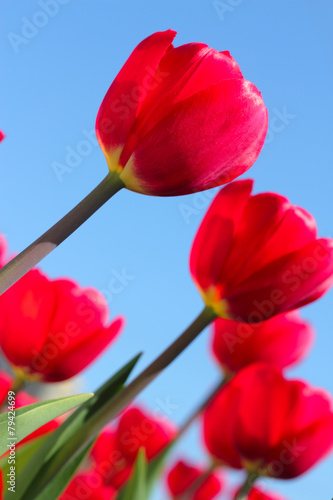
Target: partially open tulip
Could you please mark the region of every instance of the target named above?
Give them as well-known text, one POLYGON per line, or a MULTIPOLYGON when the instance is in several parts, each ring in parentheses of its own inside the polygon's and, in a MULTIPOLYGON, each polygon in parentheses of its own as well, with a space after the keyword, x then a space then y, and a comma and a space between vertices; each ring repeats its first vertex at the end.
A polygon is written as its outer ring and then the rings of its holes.
POLYGON ((308 352, 314 340, 314 332, 310 324, 300 318, 299 311, 295 311, 279 315, 260 323, 250 324, 219 318, 213 323, 212 352, 226 374, 233 374, 249 364, 259 361, 270 363, 282 369, 290 366, 302 360, 308 352))
POLYGON ((300 380, 286 380, 280 370, 265 363, 255 363, 243 369, 230 381, 222 389, 208 406, 204 415, 204 435, 206 446, 212 455, 226 465, 237 469, 246 468, 250 473, 284 479, 294 478, 305 472, 313 466, 333 449, 333 401, 331 396, 323 390, 314 388, 300 380))
POLYGON ((169 30, 155 33, 144 40, 136 47, 108 90, 99 110, 96 123, 96 132, 99 143, 106 157, 110 171, 117 172, 128 189, 142 193, 161 196, 182 195, 210 188, 230 181, 250 168, 257 158, 264 143, 268 124, 267 111, 260 93, 252 83, 244 79, 239 67, 228 52, 219 52, 202 43, 191 43, 174 48, 172 44, 176 32, 169 30))
MULTIPOLYGON (((277 495, 276 493, 270 492, 257 487, 253 487, 248 495, 247 494, 246 500, 286 500, 284 496, 283 498, 281 495, 277 495)), ((237 493, 237 491, 234 498, 236 499, 237 493)))
POLYGON ((10 363, 26 377, 51 382, 65 380, 75 375, 85 368, 112 342, 119 333, 123 325, 123 318, 118 317, 108 325, 108 308, 103 295, 93 288, 83 288, 70 279, 60 279, 52 280, 35 268, 27 274, 0 297, 0 347, 10 363))
POLYGON ((193 243, 190 260, 191 273, 207 305, 213 308, 218 316, 250 323, 263 321, 275 315, 292 310, 312 302, 324 294, 333 283, 333 240, 328 238, 317 238, 317 230, 315 220, 306 210, 290 203, 288 199, 275 193, 262 193, 251 197, 253 180, 244 180, 234 182, 219 191, 203 220, 193 243))
POLYGON ((200 479, 205 472, 202 468, 191 465, 189 463, 182 461, 178 461, 168 474, 167 481, 168 489, 172 498, 175 500, 186 493, 194 487, 193 494, 191 491, 191 496, 185 497, 189 500, 213 500, 221 492, 223 484, 221 477, 215 473, 211 473, 196 487, 194 486, 200 479))
POLYGON ((78 474, 71 482, 65 491, 60 497, 60 500, 115 500, 117 496, 117 492, 115 489, 100 482, 99 478, 92 472, 78 474))
POLYGON ((94 463, 95 471, 99 473, 105 482, 116 488, 121 488, 130 476, 139 451, 142 448, 148 461, 153 459, 169 444, 176 434, 176 429, 172 423, 158 418, 151 415, 145 410, 136 407, 132 407, 125 411, 121 416, 116 427, 107 427, 102 433, 97 440, 92 451, 92 458, 94 463))

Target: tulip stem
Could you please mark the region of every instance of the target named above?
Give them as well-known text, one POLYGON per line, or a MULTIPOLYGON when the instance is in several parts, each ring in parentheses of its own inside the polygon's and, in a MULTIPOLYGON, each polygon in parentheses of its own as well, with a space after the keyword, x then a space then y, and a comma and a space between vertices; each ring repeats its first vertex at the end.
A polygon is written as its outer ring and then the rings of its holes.
POLYGON ((247 477, 243 485, 238 493, 236 499, 234 500, 246 500, 247 497, 249 493, 250 493, 255 481, 258 478, 258 474, 254 472, 250 472, 247 477))
POLYGON ((68 213, 41 236, 14 258, 5 265, 0 271, 0 295, 8 289, 61 243, 80 226, 108 200, 122 188, 124 187, 124 183, 120 180, 119 175, 114 172, 109 172, 108 174, 97 187, 90 192, 85 198, 68 213))
MULTIPOLYGON (((104 415, 102 418, 105 425, 121 411, 146 387, 167 367, 182 353, 185 349, 210 323, 216 319, 216 314, 210 307, 205 306, 203 310, 186 330, 160 355, 140 374, 131 382, 126 386, 110 401, 110 405, 104 409, 104 415)), ((98 427, 101 428, 101 421, 98 421, 98 427)), ((98 419, 101 420, 101 415, 97 415, 98 419)))
POLYGON ((204 400, 189 417, 180 428, 178 433, 175 439, 177 440, 184 434, 185 434, 188 429, 192 424, 200 415, 215 396, 221 389, 224 386, 228 379, 225 377, 221 380, 220 380, 216 386, 204 400))

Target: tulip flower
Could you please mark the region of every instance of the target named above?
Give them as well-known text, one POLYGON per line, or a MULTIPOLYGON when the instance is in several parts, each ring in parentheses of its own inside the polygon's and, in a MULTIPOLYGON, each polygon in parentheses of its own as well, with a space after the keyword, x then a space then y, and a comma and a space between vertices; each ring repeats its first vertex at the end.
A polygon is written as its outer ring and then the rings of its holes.
POLYGON ((83 288, 70 279, 60 279, 52 280, 35 268, 27 274, 0 298, 0 346, 3 352, 16 371, 24 378, 53 382, 65 380, 77 374, 89 365, 118 335, 123 325, 123 318, 118 317, 108 325, 108 309, 104 297, 94 288, 83 288))
POLYGON ((202 43, 191 43, 174 48, 172 44, 176 31, 156 32, 144 40, 136 47, 108 90, 99 110, 96 123, 96 134, 107 161, 109 170, 117 173, 128 189, 145 194, 163 196, 182 195, 210 188, 230 181, 250 168, 257 158, 263 145, 267 131, 268 121, 267 111, 260 93, 254 85, 243 78, 240 68, 228 52, 219 52, 202 43))
POLYGON ((284 314, 279 315, 260 323, 250 324, 241 323, 236 321, 219 318, 213 323, 212 352, 226 374, 234 374, 247 365, 259 361, 270 363, 281 369, 288 367, 303 359, 312 346, 314 338, 314 332, 310 324, 301 319, 298 310, 284 314))
POLYGON ((5 135, 1 129, 0 132, 0 143, 5 137, 5 135))
POLYGON ((280 370, 265 363, 255 363, 241 370, 233 379, 229 381, 208 406, 204 415, 204 437, 207 448, 214 458, 231 467, 238 469, 247 469, 250 474, 285 479, 294 478, 306 472, 333 449, 333 399, 325 390, 314 388, 301 380, 286 380, 280 370))
POLYGON ((204 479, 202 483, 195 487, 195 484, 205 473, 204 469, 190 465, 189 463, 182 461, 178 461, 170 471, 167 477, 167 481, 168 489, 172 498, 176 500, 179 496, 183 495, 194 487, 194 493, 187 500, 213 500, 221 492, 223 484, 221 477, 215 473, 211 473, 204 479))
POLYGON ((63 494, 61 495, 60 500, 108 500, 115 500, 117 496, 117 491, 110 486, 105 485, 100 483, 98 476, 92 472, 78 474, 71 482, 63 494))
POLYGON ((325 293, 333 283, 333 240, 328 238, 317 238, 316 220, 303 208, 291 204, 288 199, 275 193, 262 193, 251 197, 253 181, 249 180, 233 182, 219 191, 203 220, 193 243, 190 260, 191 273, 206 303, 221 317, 250 323, 263 321, 275 315, 295 309, 314 301, 325 293))
POLYGON ((176 429, 172 424, 164 419, 160 420, 151 416, 148 412, 136 407, 132 407, 124 412, 120 418, 116 427, 107 427, 102 433, 97 440, 92 451, 92 458, 95 465, 95 469, 104 478, 104 482, 111 485, 115 488, 121 488, 130 476, 140 448, 144 448, 146 459, 150 461, 155 458, 172 440, 176 434, 176 429))

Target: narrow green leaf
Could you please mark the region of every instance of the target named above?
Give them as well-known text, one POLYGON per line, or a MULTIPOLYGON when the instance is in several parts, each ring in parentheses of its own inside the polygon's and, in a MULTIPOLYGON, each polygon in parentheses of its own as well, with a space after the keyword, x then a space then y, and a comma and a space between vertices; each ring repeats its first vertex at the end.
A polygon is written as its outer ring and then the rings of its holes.
POLYGON ((117 496, 117 500, 148 500, 147 481, 147 463, 144 450, 142 447, 139 451, 133 471, 130 479, 126 485, 117 496))
POLYGON ((92 398, 93 394, 83 394, 81 395, 71 396, 63 398, 40 402, 17 409, 12 412, 5 413, 0 416, 0 455, 6 453, 11 445, 15 445, 40 427, 57 417, 83 403, 92 398))
POLYGON ((171 442, 158 456, 148 463, 147 468, 146 478, 147 498, 148 498, 152 491, 152 490, 160 476, 162 470, 168 456, 172 448, 173 448, 174 442, 171 442))
MULTIPOLYGON (((53 478, 51 480, 38 496, 33 499, 36 500, 57 500, 66 488, 70 482, 75 473, 82 463, 88 454, 92 446, 93 442, 92 442, 78 454, 53 478)), ((6 496, 4 500, 7 500, 6 496)), ((7 498, 10 500, 10 497, 7 498)))
POLYGON ((22 472, 17 478, 17 483, 16 500, 24 500, 37 497, 54 477, 70 462, 89 445, 101 429, 100 425, 96 417, 110 401, 118 391, 120 391, 141 355, 141 353, 123 367, 100 388, 98 390, 93 397, 70 415, 49 437, 42 446, 32 458, 22 472))

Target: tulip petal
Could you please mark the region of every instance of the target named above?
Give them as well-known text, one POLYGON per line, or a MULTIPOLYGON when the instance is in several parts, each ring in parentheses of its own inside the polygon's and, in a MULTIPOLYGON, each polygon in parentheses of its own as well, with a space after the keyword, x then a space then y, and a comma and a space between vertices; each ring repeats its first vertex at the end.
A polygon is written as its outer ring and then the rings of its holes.
POLYGON ((227 298, 229 309, 235 318, 240 318, 244 321, 249 322, 261 321, 277 314, 301 307, 322 296, 333 283, 333 240, 321 238, 309 243, 299 250, 286 255, 265 266, 259 271, 251 276, 228 294, 227 298), (253 319, 249 318, 252 314, 253 319))
POLYGON ((286 254, 297 250, 316 238, 317 234, 316 222, 312 216, 302 208, 291 205, 288 199, 274 193, 263 193, 249 198, 240 225, 236 228, 232 251, 226 267, 229 271, 222 277, 233 287, 270 262, 286 254))
POLYGON ((190 43, 170 50, 163 56, 158 67, 154 82, 148 91, 120 158, 120 164, 125 166, 133 152, 142 139, 153 127, 170 113, 170 109, 177 103, 186 99, 203 90, 224 80, 234 78, 243 79, 240 68, 228 52, 220 53, 214 49, 210 49, 207 45, 200 43, 190 43))
POLYGON ((147 81, 151 81, 155 73, 161 59, 174 39, 176 32, 169 30, 168 31, 155 33, 144 40, 136 47, 118 74, 104 98, 99 110, 96 121, 96 132, 99 143, 105 154, 109 151, 125 144, 127 138, 131 128, 137 116, 143 101, 141 93, 146 93, 147 81))
POLYGON ((207 407, 204 414, 204 441, 210 453, 227 465, 237 469, 241 469, 242 465, 239 453, 235 445, 234 437, 236 421, 234 417, 238 412, 238 407, 241 394, 238 387, 230 384, 229 381, 222 389, 207 407))
POLYGON ((189 98, 176 104, 167 116, 163 119, 142 139, 122 173, 121 178, 128 189, 148 194, 164 196, 188 194, 201 190, 208 189, 230 181, 247 170, 255 161, 262 147, 267 129, 267 112, 260 94, 254 85, 245 80, 231 79, 209 87, 189 98))
POLYGON ((313 343, 314 333, 310 325, 299 317, 298 311, 273 317, 261 323, 249 325, 235 321, 219 318, 214 323, 214 332, 212 346, 215 357, 225 370, 232 373, 236 373, 242 368, 252 363, 261 361, 269 363, 281 369, 287 367, 304 358, 313 343))
POLYGON ((208 213, 203 220, 193 243, 190 258, 190 266, 191 274, 202 289, 204 290, 217 281, 223 270, 231 246, 234 229, 238 224, 240 218, 244 207, 252 190, 253 181, 249 180, 244 180, 236 183, 232 183, 220 190, 213 202, 208 213))
MULTIPOLYGON (((44 379, 49 382, 56 382, 65 380, 74 376, 83 370, 103 352, 106 348, 120 333, 124 324, 123 318, 119 317, 114 320, 107 328, 101 328, 93 333, 88 338, 85 334, 79 343, 76 341, 74 345, 63 350, 59 349, 59 353, 55 360, 49 360, 43 371, 44 379)), ((46 343, 45 348, 46 353, 48 345, 46 343)))
POLYGON ((49 326, 55 310, 55 292, 52 286, 49 286, 49 279, 37 270, 31 270, 0 297, 0 309, 5 312, 0 313, 0 345, 6 356, 10 362, 18 366, 24 366, 30 363, 31 358, 39 354, 44 345, 49 332, 49 326))

